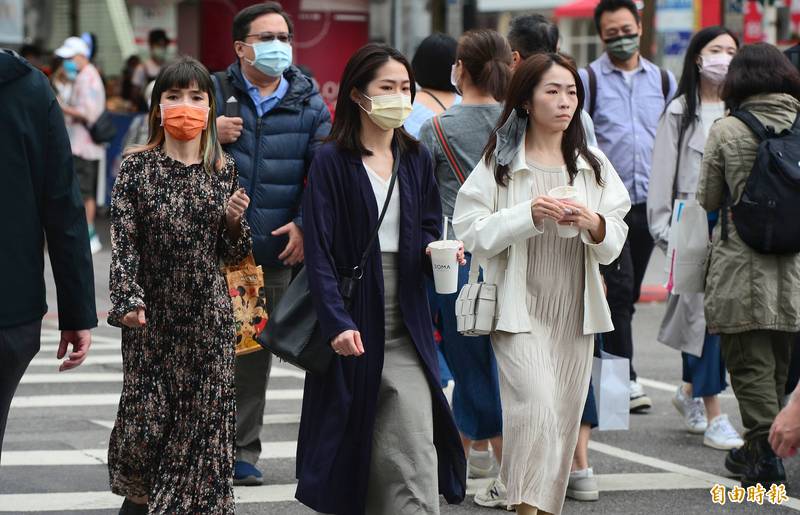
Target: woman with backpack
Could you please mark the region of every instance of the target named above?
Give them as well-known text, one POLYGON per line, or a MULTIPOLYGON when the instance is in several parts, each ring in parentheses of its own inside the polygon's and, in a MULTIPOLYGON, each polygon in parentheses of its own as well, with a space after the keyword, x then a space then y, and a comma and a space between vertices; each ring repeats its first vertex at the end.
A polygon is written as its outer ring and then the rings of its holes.
POLYGON ((714 227, 705 288, 705 316, 709 332, 721 334, 721 348, 746 430, 744 447, 729 451, 725 464, 729 471, 742 477, 742 485, 781 483, 787 479, 782 462, 773 452, 767 439, 772 422, 781 408, 789 364, 793 333, 800 331, 800 253, 773 253, 762 244, 784 243, 784 236, 798 229, 797 217, 778 220, 760 219, 758 197, 766 193, 771 199, 770 210, 779 211, 800 201, 796 163, 800 158, 800 128, 796 125, 800 106, 800 74, 779 50, 767 43, 744 46, 732 61, 721 95, 732 115, 717 122, 711 129, 705 148, 697 199, 709 213, 721 210, 719 223, 714 227), (762 158, 771 157, 773 163, 781 163, 781 155, 766 156, 770 145, 760 145, 761 139, 739 116, 750 120, 754 128, 771 127, 770 142, 785 142, 786 157, 792 156, 791 169, 764 169, 762 158), (780 189, 765 190, 771 183, 764 176, 779 174, 786 179, 780 189), (773 237, 770 243, 751 237, 770 233, 773 237), (749 179, 752 174, 763 181, 755 187, 749 179))
MULTIPOLYGON (((695 199, 706 139, 713 123, 724 116, 724 106, 720 94, 730 61, 738 50, 738 43, 733 33, 724 27, 715 26, 700 30, 691 40, 685 56, 683 70, 676 95, 662 116, 656 134, 647 205, 648 223, 656 245, 666 253, 672 230, 673 213, 676 199, 695 199)), ((679 295, 671 292, 666 312, 658 337, 659 341, 682 352, 682 384, 678 387, 672 402, 682 416, 689 433, 704 435, 703 444, 716 449, 727 450, 743 445, 741 438, 721 409, 718 394, 727 388, 725 368, 719 345, 719 335, 707 334, 703 311, 703 293, 683 293, 679 295)), ((709 214, 710 223, 715 223, 718 215, 714 212, 709 214)))
MULTIPOLYGON (((463 95, 463 101, 425 122, 420 130, 420 141, 431 151, 444 214, 451 219, 454 205, 460 186, 481 158, 481 153, 502 111, 502 103, 510 78, 511 51, 504 37, 492 29, 466 32, 459 40, 451 78, 463 95)), ((487 459, 480 459, 482 451, 472 450, 472 442, 490 441, 498 465, 502 456, 502 420, 496 361, 488 337, 464 337, 457 332, 455 304, 461 287, 468 282, 468 267, 462 267, 457 293, 446 295, 430 294, 431 303, 437 305, 441 320, 442 340, 440 348, 454 377, 453 409, 466 455, 470 461, 470 476, 484 477, 498 473, 488 450, 484 451, 487 459)), ((474 498, 477 504, 489 507, 505 507, 505 490, 498 478, 474 498)))

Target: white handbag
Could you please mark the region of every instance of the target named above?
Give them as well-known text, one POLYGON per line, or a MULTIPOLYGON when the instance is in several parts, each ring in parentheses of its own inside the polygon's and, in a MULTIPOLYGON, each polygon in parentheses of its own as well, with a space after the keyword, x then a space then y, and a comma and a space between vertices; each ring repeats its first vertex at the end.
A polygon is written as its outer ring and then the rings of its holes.
POLYGON ((479 277, 480 265, 478 257, 474 254, 471 260, 468 283, 463 286, 456 301, 455 307, 456 311, 457 331, 464 336, 482 336, 490 334, 494 329, 496 317, 497 295, 497 285, 478 282, 479 277))

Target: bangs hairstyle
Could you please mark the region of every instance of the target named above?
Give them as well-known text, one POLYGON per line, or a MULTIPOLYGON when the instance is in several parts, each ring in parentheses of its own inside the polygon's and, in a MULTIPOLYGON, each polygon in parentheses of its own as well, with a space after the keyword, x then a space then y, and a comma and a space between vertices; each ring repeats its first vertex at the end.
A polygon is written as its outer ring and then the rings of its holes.
POLYGON ((171 89, 185 89, 194 87, 208 95, 209 107, 207 127, 202 131, 200 152, 204 169, 210 173, 220 170, 224 165, 223 151, 218 139, 216 124, 216 104, 213 84, 208 70, 196 59, 189 57, 182 57, 177 61, 163 68, 156 78, 151 97, 149 117, 149 136, 147 144, 126 150, 125 155, 150 150, 163 145, 165 138, 164 129, 161 123, 160 103, 162 94, 171 89))
MULTIPOLYGON (((492 166, 497 143, 497 131, 514 115, 527 119, 528 130, 530 130, 531 120, 526 107, 532 99, 534 91, 541 81, 544 74, 555 65, 561 66, 569 71, 575 81, 578 103, 572 119, 563 134, 561 146, 562 155, 569 175, 569 184, 572 184, 578 172, 577 159, 580 155, 586 160, 594 172, 595 179, 598 185, 603 186, 600 161, 588 148, 581 118, 585 95, 581 80, 573 60, 565 55, 554 53, 532 55, 523 61, 512 76, 503 112, 484 149, 484 160, 487 166, 492 166)), ((495 165, 495 177, 497 184, 505 186, 510 167, 495 165)))
POLYGON ((791 95, 800 101, 800 73, 783 53, 775 47, 766 43, 757 43, 743 46, 730 63, 728 74, 722 89, 721 98, 725 101, 726 107, 732 111, 736 111, 746 99, 755 95, 773 93, 783 93, 791 95))
MULTIPOLYGON (((412 104, 416 93, 415 81, 411 65, 399 51, 385 44, 370 43, 357 50, 347 63, 342 74, 336 107, 336 114, 330 135, 325 141, 335 141, 339 148, 363 156, 373 155, 363 144, 360 137, 362 108, 350 98, 353 89, 364 94, 369 83, 376 78, 377 70, 392 59, 404 65, 409 75, 412 104)), ((405 128, 401 127, 394 130, 393 143, 400 151, 417 153, 420 143, 406 132, 405 128)))

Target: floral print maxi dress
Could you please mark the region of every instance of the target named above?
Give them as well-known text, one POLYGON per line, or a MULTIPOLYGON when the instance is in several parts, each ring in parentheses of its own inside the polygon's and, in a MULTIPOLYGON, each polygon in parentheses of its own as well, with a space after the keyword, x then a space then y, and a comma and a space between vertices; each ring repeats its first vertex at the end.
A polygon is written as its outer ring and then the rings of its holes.
POLYGON ((187 166, 168 157, 159 147, 132 155, 123 161, 113 192, 111 211, 112 258, 110 284, 112 307, 108 322, 122 328, 124 383, 116 420, 111 436, 108 457, 111 491, 122 496, 149 496, 149 513, 182 513, 226 514, 234 512, 232 480, 235 405, 234 386, 234 320, 220 261, 239 262, 252 248, 249 228, 243 219, 240 239, 232 242, 225 236, 224 215, 227 200, 239 186, 233 159, 226 155, 224 168, 209 174, 200 164, 187 166), (121 327, 121 317, 138 307, 145 307, 146 326, 138 328, 121 327))

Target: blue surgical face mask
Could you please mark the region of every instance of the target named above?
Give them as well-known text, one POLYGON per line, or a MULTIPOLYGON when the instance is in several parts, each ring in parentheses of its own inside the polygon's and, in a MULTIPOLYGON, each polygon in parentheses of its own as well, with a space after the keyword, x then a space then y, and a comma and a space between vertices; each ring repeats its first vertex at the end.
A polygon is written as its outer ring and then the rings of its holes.
POLYGON ((250 46, 254 49, 254 58, 252 61, 246 58, 247 62, 266 75, 273 77, 280 77, 285 70, 292 64, 292 47, 288 44, 276 40, 245 45, 250 46))
POLYGON ((78 70, 77 66, 73 60, 65 60, 62 65, 65 72, 69 80, 74 81, 76 78, 79 70, 78 70))

